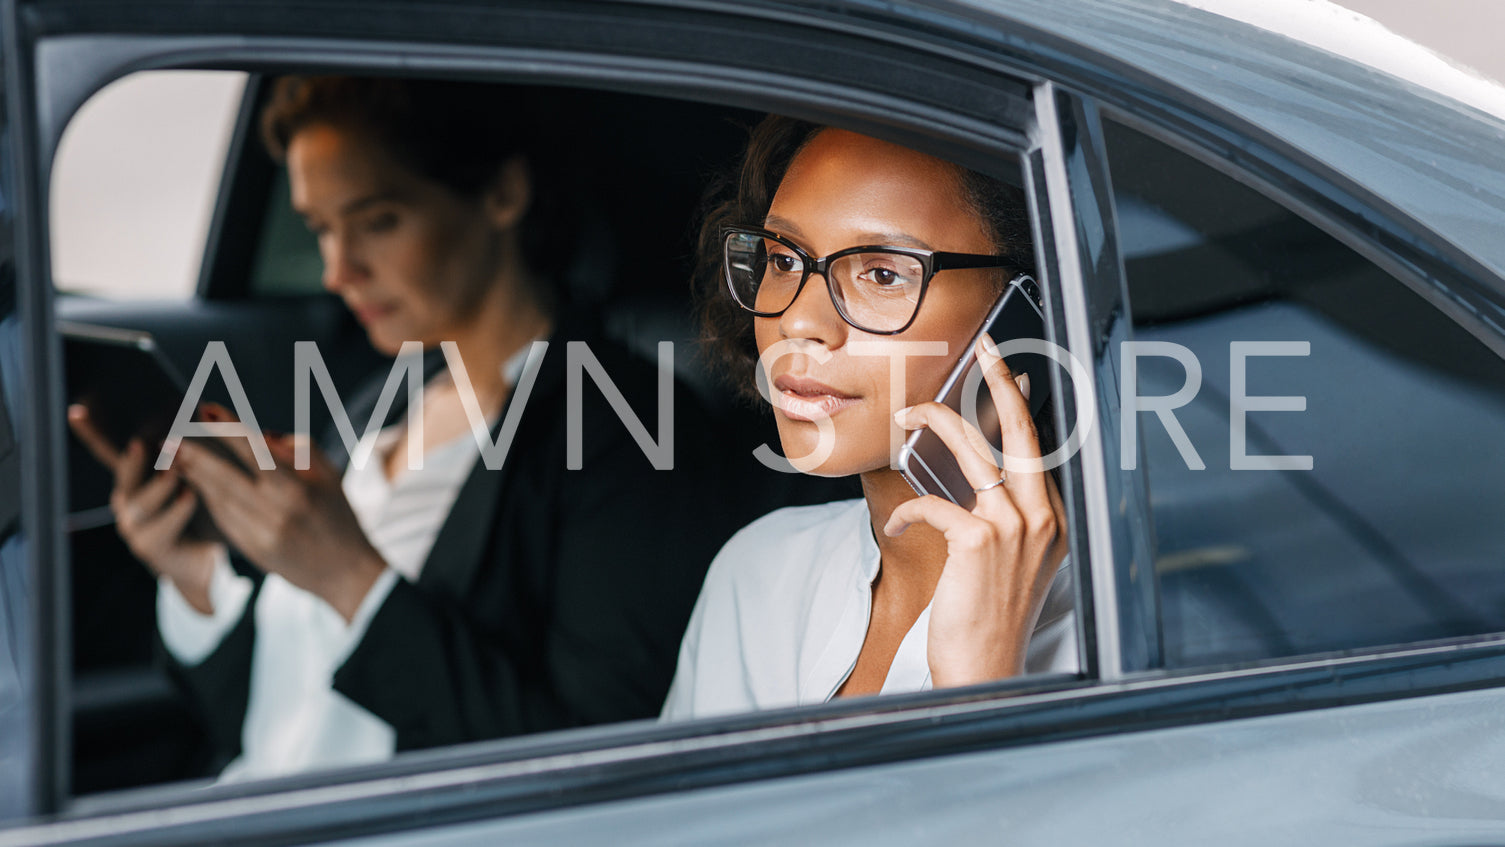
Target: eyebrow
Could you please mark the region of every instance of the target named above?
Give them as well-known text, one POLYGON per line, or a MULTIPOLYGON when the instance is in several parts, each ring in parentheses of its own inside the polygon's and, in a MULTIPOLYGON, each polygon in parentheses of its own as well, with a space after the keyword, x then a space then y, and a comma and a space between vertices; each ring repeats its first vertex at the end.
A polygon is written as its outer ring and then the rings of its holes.
MULTIPOLYGON (((338 211, 339 216, 346 216, 357 213, 372 206, 388 202, 401 202, 402 198, 397 192, 383 191, 359 197, 344 204, 338 211)), ((310 212, 295 206, 294 211, 306 218, 310 216, 310 212)))
MULTIPOLYGON (((860 242, 850 246, 893 246, 914 248, 935 252, 929 244, 908 234, 894 232, 866 231, 858 234, 860 242)), ((775 215, 768 215, 763 222, 765 228, 799 241, 804 237, 799 227, 791 221, 775 215)))

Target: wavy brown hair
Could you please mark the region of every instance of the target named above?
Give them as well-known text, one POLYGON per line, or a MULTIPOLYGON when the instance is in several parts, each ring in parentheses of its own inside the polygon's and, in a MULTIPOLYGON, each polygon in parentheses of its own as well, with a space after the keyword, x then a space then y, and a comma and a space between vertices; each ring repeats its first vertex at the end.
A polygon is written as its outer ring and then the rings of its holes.
POLYGON ((402 167, 472 202, 489 190, 506 162, 518 157, 526 163, 532 185, 531 204, 518 229, 522 256, 534 277, 540 304, 551 311, 560 292, 553 283, 563 274, 574 245, 575 213, 569 198, 560 139, 546 133, 550 111, 540 94, 527 89, 481 83, 387 77, 322 76, 285 76, 277 79, 260 116, 261 139, 269 154, 280 163, 286 160, 287 148, 296 134, 312 125, 325 124, 369 135, 402 167))

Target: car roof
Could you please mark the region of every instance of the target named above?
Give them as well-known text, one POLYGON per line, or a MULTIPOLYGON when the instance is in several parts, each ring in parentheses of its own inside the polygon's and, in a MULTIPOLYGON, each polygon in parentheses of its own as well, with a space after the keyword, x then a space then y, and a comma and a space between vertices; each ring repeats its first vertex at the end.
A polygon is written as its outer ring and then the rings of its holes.
MULTIPOLYGON (((1478 281, 1505 296, 1505 239, 1499 236, 1505 217, 1505 173, 1500 156, 1505 147, 1505 120, 1428 87, 1307 43, 1339 44, 1342 38, 1319 39, 1297 26, 1281 34, 1193 6, 1234 6, 1233 0, 743 0, 732 7, 721 0, 612 0, 625 7, 664 6, 801 19, 823 18, 826 26, 839 25, 842 16, 884 23, 904 37, 924 31, 971 51, 1025 59, 1067 84, 1111 102, 1114 83, 1217 115, 1230 116, 1262 132, 1270 140, 1347 180, 1350 194, 1373 196, 1426 228, 1491 276, 1478 281)), ((1360 16, 1331 16, 1335 29, 1351 25, 1355 39, 1376 39, 1372 22, 1360 16)), ((1475 87, 1470 102, 1495 102, 1475 87)), ((268 7, 284 6, 288 0, 270 0, 268 7)), ((355 8, 365 0, 342 0, 355 8)), ((449 6, 484 0, 454 0, 449 6)))
MULTIPOLYGON (((849 0, 839 6, 864 17, 906 17, 972 42, 987 40, 1012 55, 1023 38, 1043 39, 1062 67, 1098 79, 1118 76, 1171 92, 1182 102, 1200 101, 1248 123, 1348 180, 1421 224, 1496 275, 1480 282, 1505 293, 1505 237, 1505 169, 1499 165, 1505 146, 1505 121, 1433 89, 1293 38, 1172 0, 931 0, 906 5, 872 0, 849 0)), ((1351 18, 1357 37, 1376 37, 1366 18, 1351 18)))

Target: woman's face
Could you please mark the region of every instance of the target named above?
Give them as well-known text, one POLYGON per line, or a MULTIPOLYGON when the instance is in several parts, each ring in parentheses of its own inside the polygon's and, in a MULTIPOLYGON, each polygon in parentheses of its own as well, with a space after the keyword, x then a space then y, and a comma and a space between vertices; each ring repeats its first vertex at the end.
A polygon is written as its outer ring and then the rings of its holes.
MULTIPOLYGON (((934 276, 912 326, 897 335, 873 335, 846 324, 832 304, 824 279, 813 274, 793 304, 780 317, 754 318, 757 347, 766 364, 783 450, 802 469, 825 476, 844 476, 890 466, 892 447, 905 437, 891 417, 898 409, 934 398, 957 358, 963 353, 999 289, 995 270, 951 270, 934 276), (813 468, 796 460, 820 453, 820 417, 829 414, 834 450, 813 468), (945 355, 899 355, 921 349, 906 342, 944 342, 945 355), (892 389, 891 367, 905 378, 902 397, 892 389), (785 354, 771 360, 766 356, 772 347, 785 354)), ((776 193, 763 226, 790 239, 815 258, 858 245, 904 246, 939 251, 990 254, 996 249, 982 220, 963 194, 959 171, 951 164, 896 145, 841 130, 823 130, 795 157, 776 193)))
POLYGON ((504 220, 493 213, 493 203, 486 198, 471 200, 402 166, 370 134, 327 124, 313 124, 294 134, 287 148, 292 204, 316 235, 324 265, 323 286, 342 297, 379 351, 394 355, 406 340, 430 345, 450 339, 467 324, 496 281, 502 261, 504 220))

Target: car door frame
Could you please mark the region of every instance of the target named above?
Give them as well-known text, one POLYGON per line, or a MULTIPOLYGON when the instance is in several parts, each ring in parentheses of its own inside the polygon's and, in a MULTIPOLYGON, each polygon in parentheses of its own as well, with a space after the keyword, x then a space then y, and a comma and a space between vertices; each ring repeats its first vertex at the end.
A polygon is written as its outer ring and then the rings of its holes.
MULTIPOLYGON (((911 100, 859 88, 815 82, 814 76, 782 75, 747 71, 723 74, 718 86, 707 83, 707 73, 727 70, 714 64, 697 68, 680 58, 655 64, 636 59, 615 63, 596 54, 562 54, 554 59, 552 74, 540 70, 552 66, 534 51, 502 61, 495 56, 475 67, 502 66, 511 61, 532 80, 549 79, 561 82, 590 82, 602 87, 629 87, 643 93, 713 92, 727 105, 778 106, 789 112, 817 118, 839 119, 877 133, 944 148, 949 156, 985 170, 1000 149, 1022 149, 1028 145, 1028 122, 1034 119, 1028 105, 1028 81, 1012 82, 1012 90, 982 99, 982 106, 1009 112, 1021 128, 1007 131, 1003 125, 965 117, 966 111, 953 105, 950 111, 925 104, 918 96, 911 100), (895 131, 895 121, 911 127, 907 133, 895 131)), ((96 78, 89 78, 76 61, 67 62, 76 78, 65 81, 74 87, 57 99, 80 101, 110 78, 125 69, 193 64, 208 52, 217 64, 256 67, 275 63, 318 60, 323 67, 361 66, 405 52, 408 67, 422 66, 413 57, 423 54, 423 47, 383 44, 373 49, 356 45, 332 43, 319 52, 310 50, 307 42, 278 49, 267 43, 194 49, 179 43, 164 51, 165 43, 153 41, 143 44, 142 55, 131 57, 124 39, 111 38, 108 51, 89 37, 71 43, 71 52, 55 41, 47 45, 55 54, 44 58, 43 67, 56 69, 68 59, 103 55, 96 78)), ((596 736, 624 735, 618 746, 632 746, 633 737, 658 739, 659 752, 687 746, 723 758, 729 746, 720 736, 730 732, 763 736, 770 726, 796 740, 808 735, 813 728, 867 713, 880 724, 890 723, 907 708, 914 709, 916 697, 894 699, 875 709, 869 704, 839 704, 827 708, 827 717, 802 711, 794 725, 785 724, 789 717, 772 714, 684 728, 644 727, 633 730, 592 732, 596 736)), ((164 801, 185 801, 183 794, 170 789, 69 804, 65 797, 57 796, 51 806, 82 822, 104 810, 143 809, 164 801)), ((339 784, 344 775, 296 779, 254 787, 221 788, 193 798, 202 809, 206 800, 258 797, 285 811, 287 797, 301 785, 339 784)), ((468 749, 420 755, 386 769, 390 773, 420 774, 440 760, 452 766, 456 761, 503 754, 501 748, 491 755, 468 749)), ((578 741, 543 740, 533 744, 511 744, 504 757, 510 763, 531 759, 536 763, 541 752, 558 746, 577 747, 578 741)), ((43 140, 59 135, 66 109, 54 105, 52 122, 44 120, 38 131, 43 140)), ((1010 690, 1029 691, 1070 683, 1070 679, 1035 679, 1004 686, 1010 690)), ((1067 482, 1066 497, 1080 509, 1079 485, 1067 482)), ((972 695, 972 703, 997 695, 998 687, 972 695)), ((755 745, 758 758, 765 758, 776 749, 760 743, 755 745)), ((1055 272, 1053 261, 1047 258, 1041 275, 1048 281, 1055 272)), ((826 47, 839 38, 828 31, 820 34, 826 47)), ((589 757, 590 742, 570 759, 589 757)), ((65 690, 54 699, 54 710, 66 700, 65 690)), ((45 154, 35 161, 40 173, 44 172, 45 154)), ((991 74, 986 77, 996 86, 1004 80, 991 74)), ((596 752, 608 756, 621 755, 609 749, 596 752)), ((356 818, 370 819, 369 808, 356 818)), ((897 718, 904 723, 915 719, 911 715, 897 718)), ((447 67, 452 70, 459 65, 451 58, 447 67)), ((154 833, 151 838, 157 840, 166 833, 154 833)), ((932 62, 947 61, 932 55, 932 62)), ((968 80, 978 92, 976 80, 968 80)), ((200 836, 187 835, 188 842, 200 836)))
MULTIPOLYGON (((381 767, 212 789, 192 799, 175 790, 75 803, 57 823, 32 832, 40 836, 98 838, 101 843, 194 843, 208 837, 248 843, 258 839, 294 840, 383 831, 742 781, 1154 727, 1498 685, 1505 679, 1505 640, 1488 638, 1339 657, 1306 657, 1269 666, 1180 675, 1128 669, 1121 644, 1117 679, 1062 685, 1059 680, 1039 680, 943 694, 900 695, 868 703, 844 703, 670 726, 636 725, 419 753, 381 767), (174 815, 163 816, 160 805, 173 805, 174 815)), ((1111 67, 1084 68, 1059 60, 1058 45, 1025 31, 1008 48, 1036 87, 1034 104, 1054 103, 1053 115, 1091 124, 1091 102, 1123 106, 1160 127, 1185 130, 1203 155, 1236 148, 1241 163, 1309 204, 1308 211, 1357 241, 1352 225, 1382 220, 1382 238, 1363 248, 1401 264, 1421 251, 1469 282, 1467 262, 1447 263, 1446 247, 1408 237, 1405 222, 1363 203, 1363 194, 1275 143, 1261 149, 1261 135, 1230 116, 1212 122, 1170 93, 1111 67), (1309 174, 1313 182, 1289 183, 1288 173, 1309 174)), ((1093 196, 1102 189, 1073 184, 1066 151, 1049 152, 1055 125, 1047 122, 1040 171, 1046 182, 1054 253, 1068 256, 1078 220, 1071 212, 1074 192, 1093 196)), ((1094 307, 1081 276, 1103 259, 1078 256, 1076 290, 1063 261, 1062 292, 1081 297, 1081 313, 1062 315, 1063 303, 1052 305, 1069 343, 1091 336, 1094 307)), ((271 62, 272 52, 237 39, 214 48, 170 54, 179 62, 271 62)), ((1119 543, 1110 518, 1107 540, 1089 518, 1072 521, 1078 534, 1088 527, 1095 533, 1077 548, 1093 556, 1086 570, 1094 577, 1101 571, 1100 545, 1119 543)), ((621 66, 625 87, 664 83, 666 69, 638 58, 621 66)), ((1120 601, 1117 587, 1093 584, 1088 595, 1098 620, 1120 601)), ((913 48, 922 35, 878 27, 869 36, 913 48)), ((389 45, 363 59, 413 67, 418 48, 396 61, 389 45)), ((1073 494, 1079 509, 1110 490, 1104 478, 1095 492, 1073 494)), ((57 361, 43 332, 35 340, 41 361, 57 361)), ((785 107, 790 100, 749 97, 738 104, 785 107)), ((1088 157, 1094 143, 1090 126, 1074 135, 1088 157)), ((810 117, 838 115, 863 126, 851 113, 808 111, 810 117)), ((788 17, 788 11, 753 8, 745 13, 788 17)), ((998 66, 998 54, 978 54, 976 62, 998 66)), ((861 21, 830 19, 824 26, 859 26, 861 21)), ((1101 656, 1105 639, 1097 640, 1091 655, 1101 656)), ((841 88, 824 89, 833 103, 841 88)), ((914 136, 934 149, 936 139, 914 136)), ((967 150, 945 150, 964 159, 967 150)))

